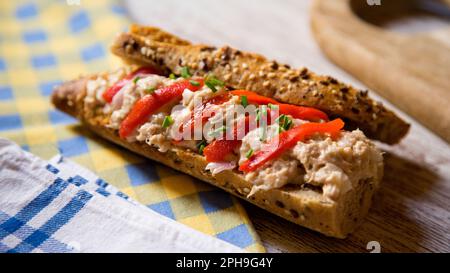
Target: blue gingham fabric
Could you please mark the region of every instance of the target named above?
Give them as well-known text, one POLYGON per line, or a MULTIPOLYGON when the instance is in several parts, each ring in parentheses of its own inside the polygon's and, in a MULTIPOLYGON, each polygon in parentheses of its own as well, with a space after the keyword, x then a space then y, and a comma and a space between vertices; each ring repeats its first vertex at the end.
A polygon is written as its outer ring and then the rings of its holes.
POLYGON ((0 252, 17 253, 42 252, 46 253, 87 252, 238 252, 242 250, 222 240, 206 235, 159 214, 133 200, 89 171, 58 155, 47 162, 23 150, 15 144, 5 139, 0 139, 0 210, 0 252))

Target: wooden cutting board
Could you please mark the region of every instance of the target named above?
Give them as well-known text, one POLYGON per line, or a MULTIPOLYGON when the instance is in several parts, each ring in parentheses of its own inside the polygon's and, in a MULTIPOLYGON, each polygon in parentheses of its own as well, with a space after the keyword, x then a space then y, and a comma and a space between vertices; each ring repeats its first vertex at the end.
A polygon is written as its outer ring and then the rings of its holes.
POLYGON ((322 0, 317 0, 312 4, 311 17, 313 33, 322 50, 331 60, 363 82, 378 93, 418 120, 425 126, 434 131, 449 143, 450 141, 450 12, 444 1, 428 0, 428 2, 416 0, 342 0, 338 1, 322 0), (446 24, 430 31, 413 33, 390 31, 381 26, 394 17, 400 19, 413 14, 417 16, 430 15, 433 10, 441 19, 446 24))

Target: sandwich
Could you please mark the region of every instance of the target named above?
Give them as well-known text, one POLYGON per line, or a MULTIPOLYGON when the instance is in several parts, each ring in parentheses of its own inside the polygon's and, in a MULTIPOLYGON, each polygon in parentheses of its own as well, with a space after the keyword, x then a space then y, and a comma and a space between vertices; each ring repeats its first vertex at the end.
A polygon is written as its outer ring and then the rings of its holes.
POLYGON ((305 68, 297 69, 269 60, 257 54, 244 52, 227 46, 218 48, 205 45, 196 45, 157 28, 132 25, 128 32, 119 34, 111 46, 111 52, 123 59, 123 66, 115 70, 80 77, 56 87, 52 95, 52 103, 59 109, 79 119, 82 124, 97 134, 129 150, 207 182, 295 223, 332 237, 344 238, 356 228, 368 212, 373 195, 379 187, 383 174, 383 158, 381 152, 371 139, 390 144, 398 143, 408 132, 409 125, 380 103, 371 99, 366 91, 360 91, 329 76, 320 76, 305 68))

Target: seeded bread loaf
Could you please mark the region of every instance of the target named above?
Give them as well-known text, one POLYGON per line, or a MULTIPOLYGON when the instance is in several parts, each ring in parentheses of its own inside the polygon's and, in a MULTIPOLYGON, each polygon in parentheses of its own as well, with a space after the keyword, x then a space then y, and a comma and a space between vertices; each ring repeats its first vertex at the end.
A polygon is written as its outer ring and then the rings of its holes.
POLYGON ((346 121, 346 129, 360 128, 367 137, 391 144, 397 143, 405 136, 410 126, 381 104, 369 98, 367 91, 360 91, 331 77, 316 75, 305 68, 299 69, 293 69, 286 65, 281 65, 274 61, 270 61, 260 55, 240 51, 227 46, 220 48, 202 45, 193 45, 182 39, 153 27, 144 27, 133 25, 129 33, 123 33, 118 36, 112 46, 112 52, 131 63, 149 64, 156 67, 167 73, 172 72, 179 73, 182 67, 187 66, 193 74, 201 76, 211 72, 218 78, 224 81, 231 87, 235 89, 247 89, 278 100, 285 103, 314 107, 324 111, 332 117, 340 117, 346 121))
MULTIPOLYGON (((322 179, 332 178, 338 184, 349 183, 345 179, 351 180, 351 187, 335 198, 330 197, 324 185, 313 179, 309 182, 300 181, 269 189, 256 191, 249 195, 256 182, 252 178, 236 169, 223 171, 214 175, 209 171, 205 170, 208 163, 204 156, 188 148, 171 145, 164 153, 144 141, 128 141, 119 137, 118 130, 111 127, 111 113, 104 112, 105 101, 92 94, 89 83, 106 83, 102 88, 110 86, 110 74, 106 73, 85 77, 65 83, 56 88, 51 99, 57 108, 77 118, 89 128, 101 136, 130 150, 219 187, 257 205, 290 221, 333 237, 344 238, 362 221, 370 206, 372 196, 379 186, 383 167, 381 154, 371 142, 359 131, 351 132, 341 132, 341 139, 345 143, 348 139, 342 136, 352 134, 361 138, 357 145, 343 147, 331 153, 333 164, 346 165, 347 171, 344 177, 325 172, 321 173, 322 179), (353 148, 362 154, 372 151, 376 159, 368 159, 351 152, 353 148)), ((112 47, 112 51, 122 57, 124 61, 134 65, 155 67, 165 76, 174 73, 179 75, 182 67, 187 67, 196 76, 203 76, 208 73, 212 73, 230 88, 251 90, 284 103, 315 107, 327 112, 330 118, 339 117, 346 121, 347 129, 361 128, 367 136, 392 144, 399 141, 408 131, 409 125, 378 103, 371 100, 365 92, 361 92, 330 77, 316 75, 305 69, 292 69, 288 66, 269 61, 259 55, 239 51, 228 47, 218 48, 201 45, 191 45, 189 42, 154 27, 142 27, 134 25, 130 31, 119 36, 112 47)), ((337 143, 328 138, 329 142, 320 144, 329 148, 337 143)), ((311 152, 302 154, 308 162, 309 156, 313 157, 314 147, 311 152)), ((310 169, 309 163, 302 162, 299 168, 310 169)), ((252 174, 265 176, 266 169, 252 174)))
POLYGON ((302 185, 287 185, 281 188, 262 191, 257 191, 252 197, 247 197, 253 184, 244 179, 244 175, 236 170, 227 170, 213 176, 211 172, 205 171, 206 162, 205 158, 197 153, 184 149, 173 148, 164 153, 160 152, 155 148, 143 142, 128 142, 120 138, 117 131, 106 127, 110 117, 102 113, 101 108, 96 109, 86 108, 84 102, 86 95, 86 84, 91 76, 68 82, 56 88, 52 96, 52 102, 59 109, 77 118, 87 127, 99 135, 119 145, 150 159, 160 162, 177 170, 193 176, 201 180, 221 188, 228 192, 295 223, 317 231, 329 236, 344 238, 358 225, 367 213, 371 203, 372 196, 378 187, 380 178, 360 180, 352 189, 341 196, 337 201, 333 201, 324 196, 321 188, 306 183, 302 185))

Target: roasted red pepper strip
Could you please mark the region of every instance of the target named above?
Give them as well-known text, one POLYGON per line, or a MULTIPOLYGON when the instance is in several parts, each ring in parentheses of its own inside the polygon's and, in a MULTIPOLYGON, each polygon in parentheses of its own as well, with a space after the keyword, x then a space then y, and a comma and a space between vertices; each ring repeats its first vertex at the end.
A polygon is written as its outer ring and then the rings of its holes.
POLYGON ((309 107, 298 106, 290 104, 278 104, 279 106, 279 113, 281 114, 290 115, 294 118, 302 119, 312 121, 316 121, 323 120, 328 121, 328 116, 323 112, 317 109, 309 107))
POLYGON ((177 82, 172 85, 155 90, 153 93, 144 96, 138 100, 121 124, 119 134, 121 138, 125 138, 133 132, 135 128, 144 123, 148 120, 149 116, 168 103, 181 99, 182 94, 185 89, 188 89, 192 91, 196 91, 202 88, 203 84, 203 79, 196 79, 194 80, 200 84, 197 86, 192 85, 189 80, 185 80, 177 82))
MULTIPOLYGON (((241 124, 239 124, 234 128, 233 135, 233 140, 221 139, 217 139, 212 142, 207 146, 205 148, 203 152, 208 162, 220 162, 225 161, 227 156, 230 154, 237 148, 241 145, 242 141, 238 139, 238 126, 242 126, 243 122, 245 127, 244 135, 248 134, 250 127, 250 117, 246 116, 241 122, 241 124)), ((270 121, 268 124, 270 125, 270 121)))
MULTIPOLYGON (((235 90, 230 92, 231 94, 241 96, 246 96, 248 103, 258 104, 273 104, 279 106, 279 114, 285 114, 293 116, 295 118, 299 118, 309 120, 328 120, 327 115, 321 111, 310 107, 304 107, 280 103, 273 99, 259 95, 251 91, 243 90, 235 90)), ((208 162, 220 162, 225 160, 227 156, 240 146, 241 141, 237 139, 237 132, 235 127, 234 136, 234 140, 219 139, 214 141, 204 149, 204 154, 208 162)), ((267 125, 271 124, 273 119, 270 107, 267 110, 267 125)), ((249 119, 248 115, 245 119, 245 135, 249 129, 249 119)))
POLYGON ((275 100, 268 97, 263 96, 251 91, 245 90, 234 90, 229 92, 232 94, 238 96, 246 96, 249 103, 260 104, 270 104, 268 103, 275 104, 279 104, 279 102, 275 100))
POLYGON ((277 101, 273 99, 263 96, 259 95, 254 92, 246 90, 235 90, 230 92, 231 94, 239 96, 246 96, 248 103, 255 104, 269 104, 279 105, 279 113, 282 114, 290 115, 295 118, 313 121, 323 120, 328 121, 328 116, 323 112, 317 109, 310 107, 306 107, 289 104, 284 104, 277 101))
POLYGON ((150 67, 141 67, 123 78, 110 87, 103 93, 103 97, 106 102, 111 103, 113 99, 113 98, 125 85, 136 77, 138 76, 150 74, 158 74, 157 70, 150 67))
POLYGON ((221 162, 225 160, 226 156, 227 156, 232 153, 235 149, 241 145, 241 140, 227 140, 221 139, 223 140, 216 140, 204 148, 203 152, 208 162, 221 162))
POLYGON ((226 94, 219 95, 212 98, 208 100, 203 104, 200 107, 196 108, 191 116, 191 119, 181 126, 181 132, 182 132, 186 131, 190 126, 191 134, 195 133, 194 132, 195 126, 195 121, 200 119, 202 128, 204 124, 210 118, 212 117, 212 105, 218 105, 222 104, 230 99, 230 95, 228 93, 224 93, 226 94))
POLYGON ((333 136, 337 135, 344 126, 344 122, 340 119, 336 119, 332 121, 324 123, 305 123, 287 131, 285 131, 279 134, 278 139, 272 139, 269 144, 273 145, 272 149, 258 151, 241 165, 240 164, 239 170, 245 172, 250 172, 255 170, 267 162, 278 157, 287 150, 295 146, 299 141, 303 141, 310 137, 316 133, 329 134, 333 136))

